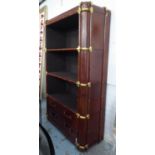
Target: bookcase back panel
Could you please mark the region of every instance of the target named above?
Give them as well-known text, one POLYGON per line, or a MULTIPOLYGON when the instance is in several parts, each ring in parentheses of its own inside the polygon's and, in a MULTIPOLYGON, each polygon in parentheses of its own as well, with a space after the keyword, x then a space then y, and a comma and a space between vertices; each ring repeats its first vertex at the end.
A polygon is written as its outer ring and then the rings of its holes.
POLYGON ((66 48, 74 48, 78 46, 78 15, 76 14, 74 15, 64 19, 63 20, 52 24, 47 26, 46 29, 47 33, 46 34, 46 38, 47 42, 46 43, 46 47, 49 49, 66 48))
POLYGON ((66 49, 68 47, 72 48, 76 48, 78 45, 78 30, 76 29, 68 31, 65 33, 65 41, 64 41, 66 49))
POLYGON ((47 65, 47 71, 50 72, 67 72, 72 73, 76 75, 77 75, 77 53, 72 52, 74 53, 60 52, 61 53, 57 52, 47 52, 46 58, 48 59, 46 59, 47 65))
POLYGON ((76 48, 78 45, 78 31, 77 29, 73 29, 66 31, 52 30, 54 29, 48 28, 47 29, 47 43, 46 41, 47 46, 46 44, 47 49, 52 49, 67 48, 76 48))
POLYGON ((57 79, 50 76, 47 76, 47 80, 46 78, 47 82, 47 85, 48 83, 47 88, 47 93, 50 94, 59 94, 57 93, 61 94, 59 93, 64 93, 65 91, 66 90, 64 81, 60 80, 57 79))

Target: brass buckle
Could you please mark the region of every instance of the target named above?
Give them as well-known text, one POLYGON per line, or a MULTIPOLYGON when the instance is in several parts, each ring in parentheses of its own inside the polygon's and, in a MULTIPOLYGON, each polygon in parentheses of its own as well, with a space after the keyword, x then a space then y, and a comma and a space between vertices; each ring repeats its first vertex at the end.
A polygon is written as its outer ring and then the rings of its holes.
POLYGON ((92 52, 92 47, 91 46, 87 48, 88 47, 81 47, 79 46, 75 49, 77 49, 78 53, 82 50, 92 52))
POLYGON ((90 115, 88 114, 85 116, 83 116, 78 113, 76 113, 77 118, 82 119, 90 119, 90 115))
POLYGON ((85 83, 80 83, 80 81, 77 81, 76 83, 77 87, 91 87, 91 82, 85 83))
POLYGON ((83 150, 88 149, 88 144, 84 145, 80 145, 77 140, 77 139, 76 137, 75 142, 76 146, 80 149, 83 150))
POLYGON ((79 15, 81 12, 88 12, 93 13, 93 7, 91 6, 90 8, 84 7, 81 8, 80 6, 77 11, 79 15))

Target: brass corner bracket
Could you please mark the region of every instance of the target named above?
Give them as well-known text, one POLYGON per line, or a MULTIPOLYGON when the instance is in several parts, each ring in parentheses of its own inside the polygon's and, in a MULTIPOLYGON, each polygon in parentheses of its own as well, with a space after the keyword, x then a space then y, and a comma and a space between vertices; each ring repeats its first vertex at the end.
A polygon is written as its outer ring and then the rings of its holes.
POLYGON ((90 119, 90 115, 88 114, 85 116, 83 116, 78 113, 76 113, 77 118, 82 119, 90 119))
POLYGON ((76 83, 77 87, 91 87, 91 82, 85 83, 80 83, 80 81, 77 81, 76 83))
POLYGON ((84 145, 80 145, 77 140, 77 139, 76 137, 75 142, 76 146, 80 149, 83 150, 88 149, 88 144, 84 145))
POLYGON ((88 47, 81 47, 79 46, 75 49, 77 49, 78 53, 82 50, 92 52, 92 47, 91 46, 87 48, 88 47))
POLYGON ((86 7, 80 7, 80 5, 77 11, 79 15, 81 12, 88 12, 93 13, 93 7, 91 6, 90 8, 86 7))

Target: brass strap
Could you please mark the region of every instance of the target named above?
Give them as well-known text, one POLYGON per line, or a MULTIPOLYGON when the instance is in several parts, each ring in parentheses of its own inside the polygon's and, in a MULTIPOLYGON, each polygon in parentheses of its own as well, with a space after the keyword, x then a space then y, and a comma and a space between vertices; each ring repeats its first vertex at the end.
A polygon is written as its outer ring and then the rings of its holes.
POLYGON ((84 7, 81 8, 80 6, 77 11, 80 15, 81 12, 88 12, 93 13, 93 7, 91 6, 90 8, 84 7))
POLYGON ((88 144, 84 145, 84 146, 79 144, 77 140, 77 139, 76 137, 75 142, 76 146, 80 149, 83 150, 88 149, 88 144))
POLYGON ((91 87, 91 83, 90 82, 86 83, 80 83, 80 81, 77 81, 76 83, 77 87, 91 87))
POLYGON ((90 119, 90 115, 88 114, 85 116, 83 116, 78 113, 76 113, 77 118, 82 119, 90 119))
POLYGON ((79 46, 75 49, 77 49, 78 53, 82 50, 92 52, 92 47, 91 46, 87 48, 88 47, 81 47, 79 46))

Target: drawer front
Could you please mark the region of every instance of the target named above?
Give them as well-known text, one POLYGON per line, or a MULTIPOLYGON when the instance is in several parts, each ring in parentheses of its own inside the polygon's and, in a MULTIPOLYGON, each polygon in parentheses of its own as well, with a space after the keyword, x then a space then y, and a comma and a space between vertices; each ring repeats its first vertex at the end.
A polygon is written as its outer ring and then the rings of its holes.
POLYGON ((64 107, 63 108, 63 114, 62 112, 63 120, 63 128, 65 135, 74 143, 75 141, 76 136, 77 138, 77 118, 75 113, 64 107))
POLYGON ((77 118, 75 113, 71 111, 64 107, 63 109, 63 113, 62 114, 65 122, 69 124, 70 124, 71 127, 75 129, 77 129, 77 118))
POLYGON ((76 136, 77 138, 77 121, 78 123, 76 113, 73 112, 64 106, 58 103, 50 97, 47 97, 47 109, 48 119, 63 131, 64 135, 70 139, 74 144, 75 141, 76 136))
POLYGON ((77 128, 74 127, 71 122, 65 119, 64 118, 63 125, 63 131, 66 136, 73 142, 75 142, 75 138, 77 137, 77 128))
POLYGON ((47 105, 47 111, 48 119, 53 122, 55 123, 53 124, 57 124, 56 125, 63 128, 61 121, 62 121, 62 118, 60 114, 48 104, 47 105))
POLYGON ((51 108, 56 112, 61 113, 62 111, 62 107, 59 105, 61 104, 59 104, 51 98, 49 97, 47 97, 47 111, 49 107, 51 108))
MULTIPOLYGON (((50 109, 58 113, 63 117, 65 121, 69 123, 72 127, 77 128, 77 118, 76 114, 61 104, 58 103, 50 97, 47 97, 47 112, 49 108, 50 109)), ((62 120, 61 121, 62 123, 62 120)))

